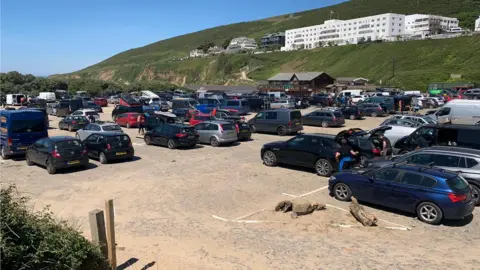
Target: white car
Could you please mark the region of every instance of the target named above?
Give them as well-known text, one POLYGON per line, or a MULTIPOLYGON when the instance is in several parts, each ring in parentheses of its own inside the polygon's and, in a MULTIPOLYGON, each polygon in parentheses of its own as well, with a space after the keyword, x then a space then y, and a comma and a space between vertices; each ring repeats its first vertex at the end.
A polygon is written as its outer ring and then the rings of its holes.
POLYGON ((353 103, 357 103, 364 100, 365 99, 369 97, 366 95, 355 95, 353 96, 352 97, 352 101, 353 103))
POLYGON ((425 124, 435 124, 436 122, 431 117, 427 116, 423 116, 405 115, 394 115, 389 119, 405 119, 420 123, 420 124, 424 125, 425 124))
POLYGON ((100 120, 100 116, 96 111, 89 109, 81 109, 76 111, 71 114, 73 116, 83 116, 89 119, 89 116, 92 115, 94 116, 95 120, 96 121, 100 120))

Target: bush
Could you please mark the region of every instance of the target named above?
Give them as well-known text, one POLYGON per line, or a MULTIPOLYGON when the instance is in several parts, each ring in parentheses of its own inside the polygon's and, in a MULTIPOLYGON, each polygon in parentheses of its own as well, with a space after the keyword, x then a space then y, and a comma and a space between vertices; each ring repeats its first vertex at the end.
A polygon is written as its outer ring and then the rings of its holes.
POLYGON ((28 210, 27 206, 28 198, 18 195, 15 186, 1 189, 0 194, 1 206, 0 213, 1 244, 0 242, 1 256, 1 269, 72 269, 91 270, 110 269, 108 263, 96 246, 83 237, 79 232, 71 227, 65 221, 59 222, 53 219, 51 212, 47 208, 39 212, 33 212, 28 210))

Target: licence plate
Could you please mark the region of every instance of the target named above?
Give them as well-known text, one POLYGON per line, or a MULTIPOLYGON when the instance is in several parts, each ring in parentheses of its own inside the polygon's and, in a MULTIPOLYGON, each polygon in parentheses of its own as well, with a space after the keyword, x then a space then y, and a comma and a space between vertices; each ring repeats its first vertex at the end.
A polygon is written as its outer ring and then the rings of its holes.
POLYGON ((25 150, 28 148, 25 146, 21 146, 16 148, 19 150, 25 150))
POLYGON ((245 132, 245 133, 250 131, 247 129, 245 129, 240 132, 245 132))
POLYGON ((74 160, 76 161, 70 161, 69 160, 68 165, 78 164, 81 162, 78 160, 74 160))
POLYGON ((120 155, 126 155, 126 152, 117 152, 116 154, 117 156, 120 155))
POLYGON ((298 122, 296 123, 294 124, 296 125, 300 125, 300 123, 298 122))

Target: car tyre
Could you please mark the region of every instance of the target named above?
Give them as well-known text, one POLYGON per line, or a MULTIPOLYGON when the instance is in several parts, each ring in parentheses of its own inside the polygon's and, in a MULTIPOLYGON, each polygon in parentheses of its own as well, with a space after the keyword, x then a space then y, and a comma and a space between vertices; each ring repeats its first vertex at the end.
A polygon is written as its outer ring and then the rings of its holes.
POLYGON ((29 155, 27 153, 26 155, 26 162, 28 166, 33 166, 34 164, 30 159, 29 155))
POLYGON ((56 173, 56 169, 50 161, 47 161, 46 168, 48 173, 50 174, 54 174, 56 173))
POLYGON ((269 151, 265 151, 262 158, 263 162, 265 165, 270 167, 278 165, 277 164, 277 158, 275 154, 271 151, 267 150, 269 151))
POLYGON ((423 202, 418 205, 416 210, 417 216, 419 220, 428 224, 435 225, 439 224, 441 221, 443 217, 443 213, 441 209, 435 204, 430 202, 423 202))
POLYGON ((349 119, 350 117, 350 120, 355 120, 356 119, 355 115, 350 115, 349 119))
POLYGON ((475 204, 475 206, 480 206, 480 187, 471 184, 472 189, 473 187, 472 197, 477 201, 473 204, 475 204))
POLYGON ((379 115, 375 112, 372 112, 371 115, 372 117, 376 117, 379 115))
POLYGON ((9 158, 9 157, 6 150, 5 146, 2 146, 0 152, 0 154, 3 160, 5 160, 9 158))
POLYGON ((145 136, 144 139, 146 145, 151 145, 151 140, 150 136, 145 136))
POLYGON ((108 162, 108 161, 104 153, 102 151, 99 155, 99 160, 101 164, 107 164, 108 162))
POLYGON ((216 137, 212 137, 211 139, 210 137, 210 143, 212 147, 217 147, 221 144, 220 143, 216 137))
POLYGON ((170 139, 169 139, 167 143, 168 148, 171 149, 175 149, 176 147, 175 141, 174 141, 170 139))
POLYGON ((126 127, 128 129, 130 129, 131 128, 130 123, 127 122, 126 127))
POLYGON ((68 127, 68 131, 71 132, 73 132, 73 128, 70 124, 68 127))
POLYGON ((282 127, 278 127, 277 132, 279 136, 285 136, 287 134, 286 129, 285 127, 281 126, 282 127))
POLYGON ((252 133, 256 133, 256 127, 254 125, 250 125, 250 132, 252 133))
POLYGON ((331 162, 326 159, 320 159, 316 161, 315 166, 315 170, 318 175, 322 176, 327 177, 331 175, 333 170, 333 166, 332 166, 331 162))
POLYGON ((327 128, 328 127, 328 123, 325 121, 323 121, 321 125, 323 128, 327 128))
POLYGON ((348 185, 347 185, 343 183, 339 183, 334 186, 333 191, 335 198, 340 201, 350 201, 350 200, 352 196, 352 192, 348 185))

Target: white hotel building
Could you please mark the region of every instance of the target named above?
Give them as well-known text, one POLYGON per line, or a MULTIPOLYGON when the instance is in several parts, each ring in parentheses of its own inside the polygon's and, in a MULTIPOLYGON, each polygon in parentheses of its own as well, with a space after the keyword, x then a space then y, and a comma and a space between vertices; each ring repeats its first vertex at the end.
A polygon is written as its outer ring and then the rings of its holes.
MULTIPOLYGON (((424 33, 423 28, 425 16, 428 17, 432 15, 420 15, 422 14, 408 15, 387 13, 378 15, 347 20, 339 20, 335 19, 325 21, 324 24, 288 30, 285 32, 286 38, 285 46, 281 50, 293 50, 301 48, 309 49, 327 45, 332 43, 337 45, 356 44, 360 41, 374 40, 387 40, 391 41, 408 36, 412 36, 419 33, 424 33), (410 28, 406 27, 410 24, 410 28)), ((451 27, 458 27, 458 19, 436 16, 442 18, 442 26, 451 27), (443 21, 449 21, 444 23, 443 21)))
POLYGON ((445 32, 452 32, 460 30, 461 32, 461 28, 459 28, 459 19, 447 17, 432 15, 418 14, 414 14, 405 16, 405 33, 412 36, 423 37, 430 35, 430 31, 432 27, 432 23, 436 22, 438 27, 442 29, 445 32))

